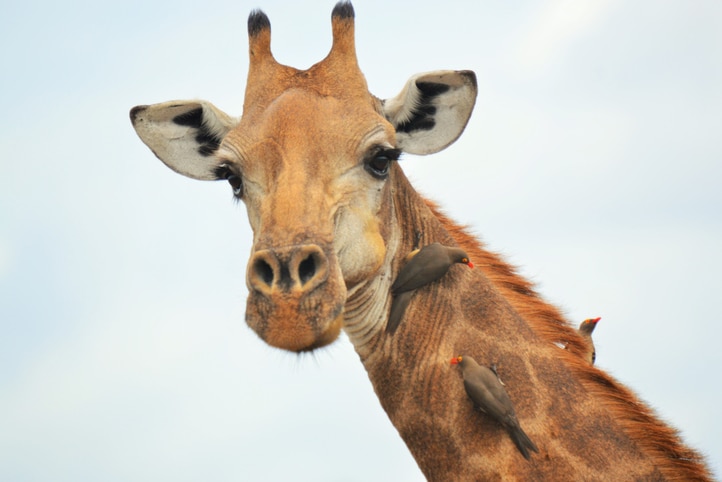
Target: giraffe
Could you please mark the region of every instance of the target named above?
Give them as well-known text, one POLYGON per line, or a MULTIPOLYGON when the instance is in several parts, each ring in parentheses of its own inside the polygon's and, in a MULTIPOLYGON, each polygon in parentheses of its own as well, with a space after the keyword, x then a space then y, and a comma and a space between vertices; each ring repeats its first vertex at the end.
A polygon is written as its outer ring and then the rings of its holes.
POLYGON ((381 100, 370 94, 355 57, 354 10, 349 2, 339 2, 332 11, 333 45, 326 58, 304 71, 277 63, 272 54, 270 20, 258 9, 248 19, 250 62, 242 116, 235 119, 206 101, 176 101, 134 107, 129 115, 137 134, 162 162, 182 175, 201 180, 226 180, 246 208, 254 237, 247 269, 246 323, 269 345, 295 352, 310 351, 333 342, 344 329, 366 370, 381 404, 428 480, 712 480, 703 457, 683 443, 676 430, 662 422, 631 390, 583 359, 584 340, 554 306, 547 304, 515 270, 413 189, 397 161, 401 153, 431 154, 447 147, 460 136, 473 110, 478 88, 472 71, 439 71, 414 75, 396 98, 381 100), (454 355, 468 355, 487 365, 495 364, 523 426, 540 450, 527 461, 520 455, 502 427, 476 411, 464 391, 461 375, 447 361, 454 355), (417 290, 396 333, 385 332, 391 302, 390 287, 410 250, 434 242, 460 247, 468 253, 477 268, 452 267, 443 279, 417 290))

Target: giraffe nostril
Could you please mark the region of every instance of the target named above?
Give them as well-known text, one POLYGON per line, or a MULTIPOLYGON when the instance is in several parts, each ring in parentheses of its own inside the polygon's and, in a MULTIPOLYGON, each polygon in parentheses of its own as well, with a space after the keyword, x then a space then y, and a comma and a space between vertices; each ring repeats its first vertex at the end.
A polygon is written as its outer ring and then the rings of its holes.
POLYGON ((254 264, 253 269, 256 274, 266 285, 270 286, 273 282, 274 276, 272 267, 265 260, 261 259, 257 259, 254 264))
POLYGON ((314 254, 310 254, 299 264, 298 271, 299 278, 302 284, 304 284, 310 280, 316 273, 316 262, 314 254))
POLYGON ((328 278, 328 263, 322 250, 317 245, 305 245, 299 246, 293 245, 286 247, 258 250, 248 264, 247 281, 249 287, 268 296, 277 291, 287 293, 297 291, 301 294, 306 291, 314 289, 328 278))

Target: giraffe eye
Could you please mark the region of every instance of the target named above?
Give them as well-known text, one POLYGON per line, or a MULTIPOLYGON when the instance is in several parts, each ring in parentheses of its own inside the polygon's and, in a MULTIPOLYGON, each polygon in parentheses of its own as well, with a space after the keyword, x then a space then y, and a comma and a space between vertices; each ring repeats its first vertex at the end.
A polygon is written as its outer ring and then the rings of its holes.
POLYGON ((227 180, 231 186, 233 191, 234 196, 238 198, 242 198, 243 192, 243 183, 241 177, 231 174, 227 178, 227 180))
POLYGON ((233 193, 236 198, 241 199, 243 195, 243 185, 242 178, 234 173, 231 169, 228 164, 225 163, 220 165, 216 168, 214 172, 216 179, 221 180, 227 180, 232 187, 233 193))
POLYGON ((378 179, 385 179, 388 175, 391 162, 398 159, 400 151, 396 149, 380 148, 376 148, 373 152, 364 163, 367 171, 374 177, 378 179))
POLYGON ((375 157, 368 163, 368 167, 371 172, 377 177, 385 177, 388 173, 389 166, 391 161, 386 155, 380 155, 375 157))

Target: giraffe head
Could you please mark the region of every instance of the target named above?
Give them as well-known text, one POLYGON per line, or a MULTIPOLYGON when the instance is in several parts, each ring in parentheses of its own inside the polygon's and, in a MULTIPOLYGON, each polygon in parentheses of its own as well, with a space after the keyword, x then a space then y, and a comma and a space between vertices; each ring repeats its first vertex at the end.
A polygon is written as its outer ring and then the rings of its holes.
POLYGON ((200 180, 228 180, 235 196, 244 202, 254 235, 252 253, 247 266, 248 297, 245 321, 268 344, 293 351, 311 350, 334 341, 342 327, 347 290, 377 275, 387 256, 393 190, 391 186, 396 160, 402 151, 418 154, 436 153, 456 140, 466 125, 476 98, 475 75, 469 71, 439 71, 413 76, 397 97, 383 101, 370 94, 356 59, 354 37, 354 12, 350 2, 338 3, 332 13, 333 46, 325 59, 304 71, 277 63, 270 50, 270 20, 260 11, 251 12, 248 22, 250 63, 242 116, 234 119, 206 101, 174 101, 131 109, 131 120, 139 136, 164 163, 181 174, 200 180))

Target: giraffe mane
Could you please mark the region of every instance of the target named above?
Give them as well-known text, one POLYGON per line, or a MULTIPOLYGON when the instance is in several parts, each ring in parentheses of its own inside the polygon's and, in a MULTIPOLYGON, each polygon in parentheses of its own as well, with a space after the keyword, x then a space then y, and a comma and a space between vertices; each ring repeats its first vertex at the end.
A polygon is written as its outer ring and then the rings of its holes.
POLYGON ((585 362, 581 356, 585 349, 585 343, 574 327, 567 321, 556 307, 544 301, 536 291, 532 283, 517 273, 517 268, 504 261, 501 256, 486 249, 483 243, 465 227, 455 223, 432 201, 424 199, 427 206, 459 245, 469 254, 475 265, 479 267, 536 334, 543 340, 552 344, 565 343, 567 350, 558 350, 559 356, 587 391, 602 402, 626 433, 644 452, 648 453, 663 475, 670 480, 711 480, 704 457, 684 444, 677 430, 662 422, 654 410, 641 401, 632 391, 608 374, 585 362))

